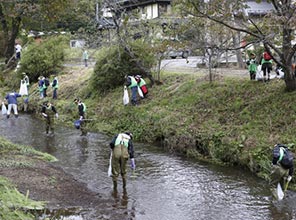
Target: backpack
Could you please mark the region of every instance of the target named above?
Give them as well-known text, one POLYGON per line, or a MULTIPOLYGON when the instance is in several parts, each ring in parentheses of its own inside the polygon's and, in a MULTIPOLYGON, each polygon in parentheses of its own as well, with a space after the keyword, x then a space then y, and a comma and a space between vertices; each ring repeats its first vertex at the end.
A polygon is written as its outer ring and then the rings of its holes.
POLYGON ((288 169, 288 168, 292 167, 293 163, 293 156, 291 152, 286 148, 284 148, 284 156, 282 160, 281 159, 281 163, 283 167, 288 169))
POLYGON ((272 154, 274 159, 277 161, 280 159, 280 149, 281 145, 278 145, 274 147, 272 154))
POLYGON ((292 154, 285 145, 280 145, 279 143, 273 150, 273 158, 276 158, 284 168, 289 169, 293 164, 293 156, 292 154), (280 153, 281 149, 282 149, 284 153, 282 157, 280 153))
POLYGON ((265 52, 264 52, 263 56, 264 60, 268 61, 272 59, 269 53, 265 52))
POLYGON ((45 85, 45 86, 49 86, 50 84, 49 80, 48 80, 46 77, 44 81, 45 85))

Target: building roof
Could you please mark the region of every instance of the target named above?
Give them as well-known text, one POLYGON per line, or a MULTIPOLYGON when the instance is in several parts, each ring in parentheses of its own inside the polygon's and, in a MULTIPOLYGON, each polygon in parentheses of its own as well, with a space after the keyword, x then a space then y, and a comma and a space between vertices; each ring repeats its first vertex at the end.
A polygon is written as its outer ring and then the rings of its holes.
POLYGON ((260 1, 262 2, 258 3, 255 1, 248 1, 246 2, 247 8, 245 9, 246 13, 256 15, 262 15, 267 13, 273 10, 274 10, 274 8, 272 4, 265 1, 260 1))
POLYGON ((143 6, 156 3, 164 3, 169 4, 173 1, 171 0, 136 0, 138 1, 132 0, 117 0, 118 5, 119 4, 124 8, 135 8, 141 6, 143 6))

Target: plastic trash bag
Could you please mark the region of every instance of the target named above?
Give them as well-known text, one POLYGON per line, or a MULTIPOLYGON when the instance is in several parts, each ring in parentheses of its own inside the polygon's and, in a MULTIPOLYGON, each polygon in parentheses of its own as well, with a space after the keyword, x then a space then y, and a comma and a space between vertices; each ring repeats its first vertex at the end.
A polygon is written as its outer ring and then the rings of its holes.
POLYGON ((138 87, 138 93, 141 98, 145 98, 144 97, 143 93, 140 87, 138 85, 137 89, 138 87))
POLYGON ((124 106, 125 105, 129 104, 129 96, 128 91, 126 86, 124 86, 124 90, 123 101, 124 106))
POLYGON ((278 200, 282 200, 284 197, 284 193, 280 184, 281 183, 278 183, 276 191, 277 196, 278 200))
POLYGON ((108 177, 111 177, 112 175, 112 163, 111 165, 112 159, 112 150, 111 152, 109 162, 108 175, 108 177))
POLYGON ((80 122, 80 120, 76 120, 75 122, 74 120, 74 125, 76 129, 80 129, 81 120, 80 122))
POLYGON ((20 88, 19 95, 20 93, 23 97, 23 95, 28 95, 28 91, 26 82, 23 80, 21 80, 20 88))
POLYGON ((263 66, 259 65, 258 64, 255 78, 258 82, 259 81, 263 80, 263 76, 262 67, 263 66))
POLYGON ((6 115, 7 113, 7 109, 5 104, 3 102, 2 105, 2 115, 6 115))

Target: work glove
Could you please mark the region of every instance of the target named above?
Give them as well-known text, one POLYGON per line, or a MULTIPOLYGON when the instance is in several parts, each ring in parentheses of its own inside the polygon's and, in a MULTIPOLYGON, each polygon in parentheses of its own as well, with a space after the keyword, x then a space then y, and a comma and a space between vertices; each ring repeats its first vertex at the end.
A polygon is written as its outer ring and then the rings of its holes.
POLYGON ((60 117, 59 116, 58 113, 55 114, 56 118, 60 117))
POLYGON ((47 118, 47 114, 43 113, 41 114, 46 118, 47 118))
POLYGON ((131 161, 131 167, 134 171, 136 167, 136 166, 134 158, 132 158, 131 161))
POLYGON ((83 117, 81 115, 79 119, 81 121, 83 121, 83 117))
POLYGON ((290 182, 292 178, 293 177, 289 175, 287 178, 287 182, 290 182))

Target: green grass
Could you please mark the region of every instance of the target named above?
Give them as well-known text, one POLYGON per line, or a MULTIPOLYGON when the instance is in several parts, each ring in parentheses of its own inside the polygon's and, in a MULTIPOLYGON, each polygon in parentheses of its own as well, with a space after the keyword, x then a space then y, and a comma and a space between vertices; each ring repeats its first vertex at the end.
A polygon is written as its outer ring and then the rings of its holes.
MULTIPOLYGON (((43 202, 34 201, 28 198, 29 192, 25 195, 21 194, 6 178, 0 176, 0 219, 19 220, 31 220, 35 219, 34 213, 38 210, 43 210, 46 204, 43 202)), ((0 138, 0 168, 17 168, 34 167, 34 160, 42 160, 52 162, 58 160, 50 154, 40 152, 33 149, 32 147, 14 144, 3 138, 0 138)))
MULTIPOLYGON (((59 121, 64 125, 73 126, 73 121, 78 117, 76 106, 72 106, 72 100, 78 95, 87 104, 87 117, 95 120, 88 123, 89 128, 98 131, 103 132, 112 136, 116 133, 128 130, 133 132, 136 141, 147 142, 151 143, 161 141, 167 149, 192 157, 196 156, 200 159, 206 159, 213 162, 245 167, 263 178, 267 178, 270 167, 271 153, 272 148, 276 143, 291 144, 296 143, 295 130, 296 92, 286 92, 284 80, 273 80, 269 83, 251 81, 247 78, 233 77, 219 77, 211 84, 204 75, 198 73, 190 74, 167 73, 163 72, 161 76, 162 84, 149 87, 149 98, 142 100, 138 107, 122 105, 123 88, 117 88, 103 96, 99 96, 96 91, 90 91, 89 82, 89 74, 81 74, 79 83, 73 79, 73 84, 59 88, 59 99, 56 103, 60 117, 59 121)), ((291 147, 292 152, 296 153, 295 148, 291 147)), ((64 74, 68 74, 66 69, 64 74)))
MULTIPOLYGON (((194 155, 203 156, 215 162, 241 166, 246 167, 263 178, 267 178, 269 170, 272 146, 277 143, 291 144, 296 142, 295 134, 295 105, 296 99, 295 92, 286 93, 284 81, 274 80, 267 84, 249 81, 248 79, 232 78, 226 78, 210 83, 206 81, 199 75, 166 74, 163 81, 163 85, 149 88, 149 99, 143 101, 138 107, 128 106, 122 106, 122 89, 117 89, 105 96, 93 101, 96 103, 96 109, 100 110, 100 114, 91 115, 99 121, 94 127, 111 135, 124 130, 132 130, 137 141, 152 142, 163 140, 167 143, 166 147, 190 156, 194 155)), ((295 148, 290 149, 295 153, 295 148)))
POLYGON ((0 219, 19 220, 32 220, 36 219, 35 217, 32 213, 36 212, 38 210, 43 210, 45 206, 45 202, 37 202, 32 200, 27 197, 29 197, 29 193, 28 191, 26 195, 21 194, 7 179, 0 176, 0 199, 1 203, 0 208, 0 219))

